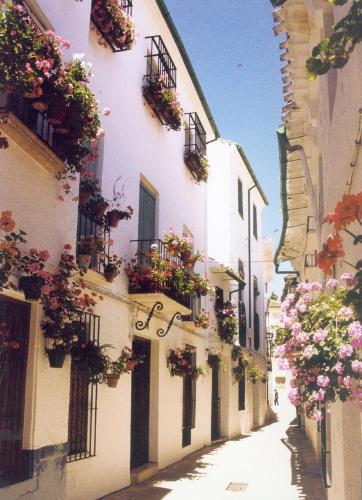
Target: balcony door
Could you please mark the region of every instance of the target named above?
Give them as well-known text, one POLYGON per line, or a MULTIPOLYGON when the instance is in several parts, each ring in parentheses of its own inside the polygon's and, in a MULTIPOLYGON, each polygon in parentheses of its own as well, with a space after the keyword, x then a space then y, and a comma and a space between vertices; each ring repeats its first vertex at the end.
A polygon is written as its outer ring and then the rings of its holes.
POLYGON ((140 466, 149 461, 149 428, 150 384, 150 352, 151 344, 149 341, 138 338, 134 338, 132 345, 133 352, 137 355, 143 355, 143 363, 137 365, 132 374, 131 415, 131 469, 140 466))
POLYGON ((212 365, 212 395, 211 418, 211 438, 213 441, 220 438, 220 409, 219 386, 219 367, 218 363, 212 365))

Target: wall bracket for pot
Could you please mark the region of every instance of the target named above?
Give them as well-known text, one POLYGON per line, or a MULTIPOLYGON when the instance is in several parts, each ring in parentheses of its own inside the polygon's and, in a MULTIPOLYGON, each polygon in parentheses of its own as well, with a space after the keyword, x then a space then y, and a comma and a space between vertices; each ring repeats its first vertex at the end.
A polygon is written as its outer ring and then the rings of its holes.
POLYGON ((182 320, 182 316, 181 313, 177 312, 176 312, 171 319, 167 327, 166 332, 165 330, 161 328, 157 330, 157 336, 162 338, 166 336, 171 328, 173 324, 175 319, 182 320))
POLYGON ((139 321, 136 322, 135 326, 138 331, 141 331, 149 328, 149 324, 156 310, 157 311, 162 311, 163 309, 163 305, 161 302, 157 301, 153 306, 145 322, 139 321))

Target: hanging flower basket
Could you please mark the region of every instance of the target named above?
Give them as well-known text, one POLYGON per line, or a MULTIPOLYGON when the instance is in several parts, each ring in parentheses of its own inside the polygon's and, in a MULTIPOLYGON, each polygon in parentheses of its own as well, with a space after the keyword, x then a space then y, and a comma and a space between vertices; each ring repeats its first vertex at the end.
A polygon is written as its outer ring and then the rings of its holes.
POLYGON ((115 388, 117 387, 119 379, 120 379, 120 374, 105 374, 104 377, 108 387, 115 388))
POLYGON ((48 356, 49 364, 51 368, 61 368, 63 367, 66 355, 66 352, 62 350, 56 349, 47 349, 46 352, 48 356))
POLYGON ((36 301, 40 299, 42 286, 44 285, 44 278, 37 276, 22 276, 19 281, 19 286, 20 290, 24 292, 26 300, 32 301, 36 301))

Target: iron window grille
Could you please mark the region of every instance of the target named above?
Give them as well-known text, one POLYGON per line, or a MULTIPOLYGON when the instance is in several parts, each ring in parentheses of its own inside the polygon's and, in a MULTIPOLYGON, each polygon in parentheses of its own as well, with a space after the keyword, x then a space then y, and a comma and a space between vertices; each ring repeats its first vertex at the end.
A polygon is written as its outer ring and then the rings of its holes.
POLYGON ((312 254, 306 254, 305 257, 305 266, 306 268, 315 267, 317 266, 316 253, 312 254))
MULTIPOLYGON (((77 242, 79 242, 82 237, 86 237, 103 238, 105 242, 105 252, 106 256, 110 257, 110 229, 104 218, 96 220, 94 216, 87 206, 79 206, 78 209, 77 242)), ((104 270, 100 260, 99 255, 94 255, 91 260, 90 267, 101 273, 104 270)), ((77 246, 77 262, 79 262, 79 246, 77 246)))
POLYGON ((185 132, 185 156, 187 157, 188 153, 192 152, 201 155, 206 156, 206 132, 196 112, 191 113, 186 113, 185 116, 186 121, 185 132))
MULTIPOLYGON (((145 239, 143 240, 131 240, 130 244, 135 246, 135 250, 134 254, 136 255, 138 265, 142 265, 149 266, 151 263, 151 259, 150 255, 151 251, 151 245, 154 250, 156 244, 161 259, 169 261, 171 265, 175 265, 179 267, 183 265, 182 259, 178 256, 174 256, 170 254, 162 240, 158 239, 145 239)), ((163 289, 159 289, 157 293, 162 293, 179 303, 192 310, 192 303, 193 295, 181 295, 174 288, 165 285, 163 289)), ((129 286, 129 293, 150 293, 153 291, 142 287, 139 289, 134 289, 129 286)))
MULTIPOLYGON (((85 459, 96 455, 96 443, 97 409, 98 385, 96 380, 90 379, 88 375, 80 372, 72 360, 71 369, 70 396, 69 405, 68 434, 68 438, 69 450, 67 460, 69 462, 85 459)), ((98 345, 99 344, 100 324, 100 317, 89 313, 80 313, 81 320, 85 327, 86 333, 86 338, 93 341, 98 345)))
MULTIPOLYGON (((117 48, 114 44, 111 37, 106 33, 102 27, 97 21, 94 16, 91 15, 91 18, 92 22, 95 26, 114 53, 125 51, 130 49, 127 48, 117 48)), ((125 13, 126 14, 131 17, 132 16, 133 4, 133 0, 118 0, 118 2, 122 8, 122 9, 125 13)))
POLYGON ((162 77, 167 88, 172 89, 176 89, 176 67, 160 35, 154 36, 145 37, 149 44, 146 57, 147 63, 146 75, 144 77, 147 86, 157 81, 159 77, 162 77))
POLYGON ((238 306, 239 326, 239 343, 242 347, 246 347, 247 327, 246 315, 246 311, 245 304, 241 301, 243 300, 239 300, 238 306))
POLYGON ((54 127, 49 123, 45 112, 40 112, 33 108, 31 99, 28 99, 21 95, 12 94, 6 97, 4 94, 0 96, 0 113, 4 114, 5 113, 11 112, 20 120, 44 143, 62 160, 61 148, 58 139, 59 135, 54 132, 54 127))

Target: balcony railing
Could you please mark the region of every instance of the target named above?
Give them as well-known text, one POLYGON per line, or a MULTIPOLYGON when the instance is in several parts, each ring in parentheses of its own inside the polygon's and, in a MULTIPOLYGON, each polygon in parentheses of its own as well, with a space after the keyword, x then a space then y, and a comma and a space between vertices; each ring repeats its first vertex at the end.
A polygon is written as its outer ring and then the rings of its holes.
POLYGON ((0 96, 0 111, 5 112, 11 112, 28 127, 31 131, 37 135, 39 139, 43 142, 61 158, 61 153, 59 148, 57 148, 57 135, 54 131, 54 127, 48 122, 45 112, 38 111, 33 107, 37 101, 32 99, 26 98, 21 95, 15 95, 5 96, 4 94, 0 96))
MULTIPOLYGON (((77 242, 79 242, 82 237, 88 237, 103 238, 105 241, 105 253, 109 258, 110 250, 109 242, 110 238, 110 229, 103 218, 96 221, 92 213, 85 207, 79 206, 78 211, 77 242)), ((103 271, 103 267, 100 260, 99 255, 93 255, 90 265, 90 268, 102 273, 103 271)), ((77 262, 79 255, 78 246, 77 248, 77 262)))
POLYGON ((147 67, 146 74, 144 78, 147 86, 154 82, 161 76, 167 88, 172 89, 176 89, 176 67, 161 37, 162 36, 151 36, 145 38, 149 41, 149 46, 146 57, 147 63, 147 67))
MULTIPOLYGON (((153 266, 151 255, 151 251, 155 252, 157 250, 159 257, 162 261, 166 261, 173 267, 180 267, 184 264, 178 255, 172 255, 162 241, 158 239, 153 239, 151 240, 131 240, 131 255, 133 252, 136 256, 137 265, 149 267, 153 266)), ((154 287, 150 286, 150 283, 140 283, 140 287, 136 289, 130 285, 129 288, 129 293, 139 294, 146 293, 162 293, 182 305, 189 309, 192 309, 192 295, 183 295, 173 288, 171 282, 166 280, 164 284, 154 287)))

